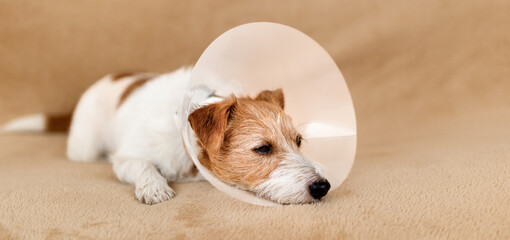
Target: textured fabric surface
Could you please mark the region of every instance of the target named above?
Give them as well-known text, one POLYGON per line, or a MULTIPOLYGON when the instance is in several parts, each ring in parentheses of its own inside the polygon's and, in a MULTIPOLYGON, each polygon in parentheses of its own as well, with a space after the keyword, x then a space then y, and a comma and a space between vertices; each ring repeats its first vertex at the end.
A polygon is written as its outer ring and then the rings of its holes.
POLYGON ((255 21, 275 21, 298 28, 319 42, 332 56, 342 71, 351 90, 358 120, 358 153, 351 173, 344 184, 318 204, 282 206, 274 208, 255 206, 232 199, 205 182, 197 183, 172 184, 178 195, 168 202, 151 206, 138 203, 133 194, 134 187, 122 184, 116 179, 108 163, 73 163, 65 159, 65 135, 0 134, 0 239, 113 239, 176 239, 199 238, 217 239, 236 238, 270 239, 274 238, 381 239, 510 239, 510 56, 510 3, 503 1, 407 1, 393 0, 377 3, 370 1, 302 1, 298 3, 287 1, 145 1, 51 1, 0 1, 0 123, 29 113, 70 111, 83 89, 108 72, 130 69, 165 71, 194 62, 207 45, 219 34, 239 24, 255 21))

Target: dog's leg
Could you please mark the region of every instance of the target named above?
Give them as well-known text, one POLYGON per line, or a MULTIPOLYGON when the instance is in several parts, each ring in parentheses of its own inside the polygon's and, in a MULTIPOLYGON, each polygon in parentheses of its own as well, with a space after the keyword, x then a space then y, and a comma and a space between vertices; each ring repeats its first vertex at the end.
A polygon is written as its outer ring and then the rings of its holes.
POLYGON ((113 156, 113 169, 119 179, 124 182, 135 185, 135 195, 140 202, 147 204, 156 204, 171 199, 175 194, 172 188, 169 187, 167 181, 159 172, 153 164, 137 159, 132 159, 113 156))
POLYGON ((72 128, 68 138, 67 149, 67 155, 70 160, 74 161, 85 162, 89 162, 97 160, 101 155, 101 151, 102 145, 98 136, 97 131, 93 126, 88 125, 85 123, 78 123, 80 120, 73 122, 73 128, 72 128))
POLYGON ((101 105, 99 90, 100 90, 98 86, 93 86, 83 94, 73 114, 73 119, 70 127, 70 131, 67 144, 67 155, 70 160, 74 161, 89 162, 97 160, 101 156, 104 146, 101 136, 101 129, 106 123, 104 111, 104 106, 101 105))

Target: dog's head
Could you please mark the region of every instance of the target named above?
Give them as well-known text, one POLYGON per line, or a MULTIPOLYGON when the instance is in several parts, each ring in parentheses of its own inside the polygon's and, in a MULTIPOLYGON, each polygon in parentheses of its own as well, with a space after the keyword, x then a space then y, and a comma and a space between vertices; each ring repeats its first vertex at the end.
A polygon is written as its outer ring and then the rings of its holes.
POLYGON ((191 113, 188 119, 197 137, 199 145, 202 149, 199 159, 201 164, 223 181, 233 186, 253 192, 257 195, 276 202, 285 204, 308 203, 316 201, 326 195, 330 187, 329 182, 324 178, 319 165, 309 161, 301 154, 300 147, 303 139, 301 134, 295 128, 290 117, 284 113, 284 96, 281 88, 273 91, 261 91, 255 99, 249 97, 239 98, 232 96, 220 102, 208 105, 200 108, 191 113))

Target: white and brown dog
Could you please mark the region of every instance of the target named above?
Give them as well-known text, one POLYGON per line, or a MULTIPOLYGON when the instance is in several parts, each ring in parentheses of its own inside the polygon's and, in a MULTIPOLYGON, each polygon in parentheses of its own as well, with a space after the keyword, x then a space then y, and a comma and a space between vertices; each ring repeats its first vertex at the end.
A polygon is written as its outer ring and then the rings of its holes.
MULTIPOLYGON (((68 141, 67 155, 71 160, 84 162, 95 161, 105 155, 113 164, 114 172, 121 181, 134 185, 136 198, 145 204, 154 204, 171 199, 176 194, 167 182, 197 181, 203 179, 186 153, 181 139, 179 127, 174 114, 181 109, 184 93, 190 78, 190 70, 184 68, 171 73, 161 75, 145 73, 108 75, 91 86, 82 96, 73 114, 68 141)), ((271 91, 263 91, 254 98, 246 97, 239 98, 232 96, 211 102, 208 95, 202 100, 206 104, 192 112, 188 119, 196 135, 197 143, 202 152, 198 157, 202 165, 227 184, 250 191, 261 197, 283 204, 294 204, 315 202, 326 195, 330 187, 319 166, 305 158, 300 151, 302 137, 293 125, 291 119, 284 111, 284 98, 282 89, 271 91)), ((13 121, 3 128, 7 131, 39 128, 41 130, 66 130, 66 119, 38 115, 13 121)))

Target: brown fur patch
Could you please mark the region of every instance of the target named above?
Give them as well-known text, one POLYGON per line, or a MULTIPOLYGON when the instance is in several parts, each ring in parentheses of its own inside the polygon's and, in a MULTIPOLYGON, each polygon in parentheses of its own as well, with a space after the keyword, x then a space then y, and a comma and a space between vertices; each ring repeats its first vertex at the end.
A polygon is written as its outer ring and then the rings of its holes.
POLYGON ((64 132, 68 130, 70 126, 72 115, 70 114, 62 114, 60 115, 50 115, 46 117, 46 119, 45 130, 49 132, 64 132))
POLYGON ((191 170, 191 175, 192 177, 196 177, 198 173, 199 172, 197 167, 194 165, 193 166, 191 170))
POLYGON ((111 75, 111 81, 117 81, 127 77, 134 76, 138 74, 139 74, 144 72, 138 71, 134 71, 130 72, 122 72, 116 73, 111 75))
POLYGON ((124 101, 136 90, 142 86, 150 80, 152 79, 157 75, 143 75, 136 79, 134 82, 127 86, 123 93, 121 95, 118 102, 117 107, 117 108, 121 106, 124 101))
POLYGON ((196 166, 193 164, 188 170, 181 172, 180 177, 181 178, 192 178, 196 177, 199 172, 196 166))
POLYGON ((285 102, 284 99, 283 91, 280 87, 279 89, 273 90, 266 90, 259 93, 255 99, 256 100, 265 101, 274 103, 278 105, 283 109, 284 109, 285 102))
MULTIPOLYGON (((188 121, 198 137, 199 145, 206 151, 205 154, 209 157, 213 157, 219 151, 222 144, 224 135, 229 117, 234 105, 236 104, 237 100, 233 95, 231 97, 219 103, 211 104, 196 110, 188 116, 188 121)), ((207 165, 209 163, 201 163, 207 165)))

